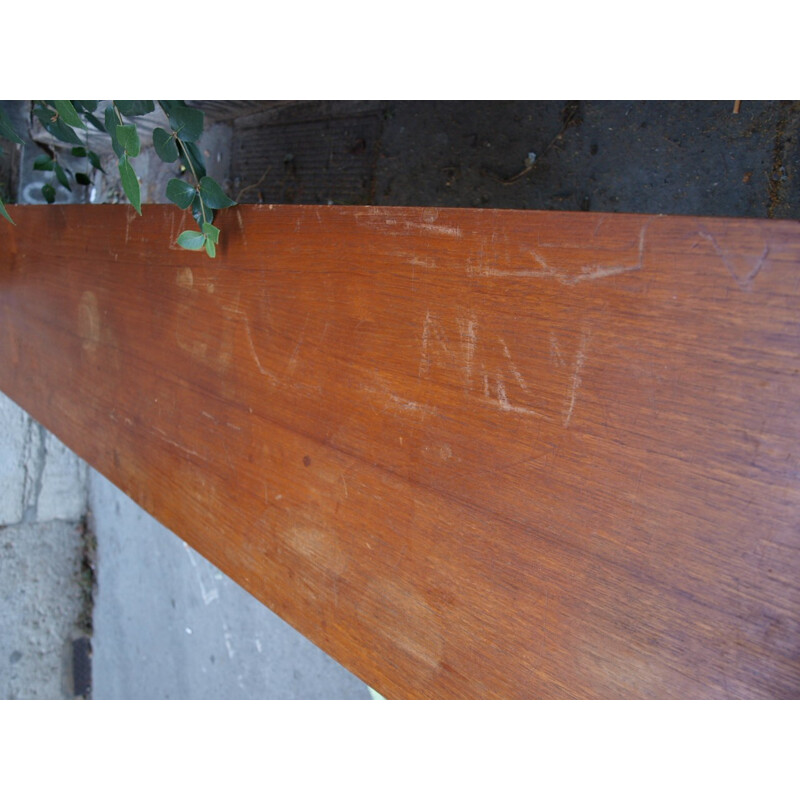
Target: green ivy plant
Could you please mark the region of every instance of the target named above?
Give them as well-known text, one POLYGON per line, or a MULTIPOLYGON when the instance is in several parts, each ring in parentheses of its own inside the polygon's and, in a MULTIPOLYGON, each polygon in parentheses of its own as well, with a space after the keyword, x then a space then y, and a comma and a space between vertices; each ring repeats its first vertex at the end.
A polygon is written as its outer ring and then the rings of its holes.
MULTIPOLYGON (((209 257, 215 258, 220 231, 213 223, 215 211, 235 205, 216 181, 207 175, 204 159, 198 145, 204 126, 204 113, 200 110, 189 106, 183 101, 119 100, 110 102, 105 108, 102 120, 97 117, 100 101, 33 100, 32 113, 52 136, 70 146, 73 157, 86 159, 86 171, 72 171, 59 162, 57 151, 40 144, 45 153, 35 159, 33 168, 53 175, 41 190, 47 203, 54 203, 56 195, 55 181, 72 192, 72 181, 81 186, 91 185, 91 168, 103 171, 98 154, 88 148, 89 126, 108 135, 117 160, 122 189, 138 214, 142 214, 139 182, 132 163, 142 150, 136 119, 155 112, 157 103, 168 119, 169 129, 156 127, 153 132, 153 143, 156 154, 166 163, 178 162, 181 178, 173 178, 167 183, 166 198, 183 210, 190 209, 199 230, 185 230, 177 237, 177 244, 188 250, 205 250, 209 257), (81 131, 86 134, 83 142, 80 137, 81 131)), ((0 107, 0 136, 14 143, 24 143, 0 107)), ((13 221, 0 197, 0 214, 14 225, 13 221)))

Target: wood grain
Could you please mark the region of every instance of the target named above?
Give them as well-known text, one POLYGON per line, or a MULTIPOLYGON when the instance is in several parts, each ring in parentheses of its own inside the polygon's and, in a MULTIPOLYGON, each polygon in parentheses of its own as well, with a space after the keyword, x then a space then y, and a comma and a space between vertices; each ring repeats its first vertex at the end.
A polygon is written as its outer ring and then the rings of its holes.
POLYGON ((388 697, 630 698, 800 698, 800 377, 800 226, 793 222, 506 211, 340 207, 239 207, 218 215, 224 238, 216 261, 169 246, 187 221, 172 207, 147 206, 141 219, 126 206, 14 208, 15 228, 5 227, 0 264, 0 388, 163 523, 361 678, 388 697))

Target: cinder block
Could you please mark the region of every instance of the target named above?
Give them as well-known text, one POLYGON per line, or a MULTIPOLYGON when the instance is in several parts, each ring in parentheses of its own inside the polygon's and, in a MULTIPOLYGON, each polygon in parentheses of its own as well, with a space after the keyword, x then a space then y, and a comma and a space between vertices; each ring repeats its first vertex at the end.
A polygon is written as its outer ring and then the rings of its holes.
POLYGON ((43 428, 22 409, 5 395, 0 394, 0 526, 56 520, 78 520, 85 515, 87 498, 87 468, 84 462, 68 449, 55 437, 43 428))
POLYGON ((24 509, 24 497, 25 477, 23 452, 24 454, 28 419, 23 410, 4 395, 0 393, 0 526, 15 524, 21 521, 24 509))
POLYGON ((45 460, 42 475, 41 485, 36 512, 39 521, 61 520, 77 520, 85 516, 87 500, 87 465, 48 431, 45 431, 45 460))

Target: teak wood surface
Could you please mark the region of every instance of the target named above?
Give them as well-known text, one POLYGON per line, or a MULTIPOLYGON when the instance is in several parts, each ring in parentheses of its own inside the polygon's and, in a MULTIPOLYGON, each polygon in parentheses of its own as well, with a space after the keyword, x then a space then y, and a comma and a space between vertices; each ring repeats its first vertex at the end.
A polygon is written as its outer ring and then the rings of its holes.
POLYGON ((239 207, 218 215, 223 237, 216 261, 169 245, 189 222, 171 206, 147 206, 141 219, 127 206, 16 207, 0 248, 0 389, 183 539, 366 682, 389 697, 692 698, 800 698, 800 225, 792 222, 521 211, 345 207, 239 207))

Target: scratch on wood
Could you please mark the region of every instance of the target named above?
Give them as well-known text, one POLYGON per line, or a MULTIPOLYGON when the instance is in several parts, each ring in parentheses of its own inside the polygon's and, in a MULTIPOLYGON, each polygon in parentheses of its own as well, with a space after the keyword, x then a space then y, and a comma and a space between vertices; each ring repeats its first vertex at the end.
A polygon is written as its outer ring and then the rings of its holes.
POLYGON ((581 372, 585 363, 586 351, 589 337, 588 332, 583 332, 576 356, 570 387, 569 400, 564 422, 564 428, 569 426, 573 413, 578 390, 581 384, 581 372))
POLYGON ((237 206, 236 213, 237 220, 239 232, 246 249, 247 245, 247 240, 245 232, 245 227, 242 215, 240 210, 237 206))
POLYGON ((260 373, 270 378, 274 383, 278 383, 276 376, 262 365, 254 345, 249 320, 246 316, 243 316, 245 330, 250 350, 257 367, 260 373))
POLYGON ((703 228, 697 232, 700 236, 711 243, 715 251, 722 261, 728 272, 741 289, 747 291, 751 289, 753 282, 764 266, 768 257, 770 251, 769 244, 765 243, 763 251, 755 264, 747 274, 743 277, 739 275, 730 262, 727 254, 719 244, 714 236, 703 228))
POLYGON ((459 319, 458 324, 462 347, 464 351, 464 369, 466 374, 467 384, 470 385, 472 376, 474 356, 477 345, 477 319, 459 319))
POLYGON ((438 325, 428 309, 423 325, 422 340, 420 362, 418 373, 421 377, 429 372, 430 362, 428 353, 431 331, 433 331, 435 337, 446 353, 450 352, 449 351, 443 337, 438 329, 438 325))
POLYGON ((513 361, 506 343, 502 337, 499 340, 503 346, 504 354, 508 362, 509 368, 520 387, 527 392, 528 387, 526 382, 513 361))
POLYGON ((552 331, 550 334, 550 351, 551 359, 556 362, 559 367, 565 367, 566 362, 561 352, 556 339, 555 335, 552 331))
POLYGON ((297 360, 297 355, 303 343, 305 333, 311 314, 309 311, 307 314, 299 337, 288 362, 286 372, 292 371, 296 368, 297 360))
POLYGON ((462 238, 463 234, 462 230, 457 227, 452 227, 427 223, 420 223, 409 221, 403 221, 403 226, 408 229, 414 229, 423 230, 430 233, 439 234, 457 238, 462 238))
POLYGON ((162 429, 154 426, 153 430, 160 435, 163 441, 171 445, 185 453, 202 459, 201 454, 196 451, 186 447, 168 436, 162 429))
POLYGON ((580 272, 576 274, 572 274, 551 264, 538 252, 534 250, 529 251, 531 256, 538 266, 538 269, 503 269, 484 267, 470 267, 471 271, 484 276, 493 277, 516 277, 546 279, 552 279, 565 286, 573 286, 586 282, 593 281, 641 270, 643 265, 646 232, 653 220, 646 221, 639 232, 638 257, 637 263, 628 266, 622 265, 609 265, 591 264, 583 266, 580 272))
POLYGON ((378 386, 362 385, 362 390, 372 395, 378 395, 390 404, 406 411, 411 411, 424 415, 436 412, 433 407, 420 403, 398 395, 384 386, 376 379, 378 386))
POLYGON ((539 418, 546 418, 544 414, 524 406, 513 404, 509 401, 502 376, 498 374, 495 379, 497 399, 492 398, 488 390, 488 380, 485 375, 485 392, 492 404, 497 406, 503 411, 532 416, 539 418))

